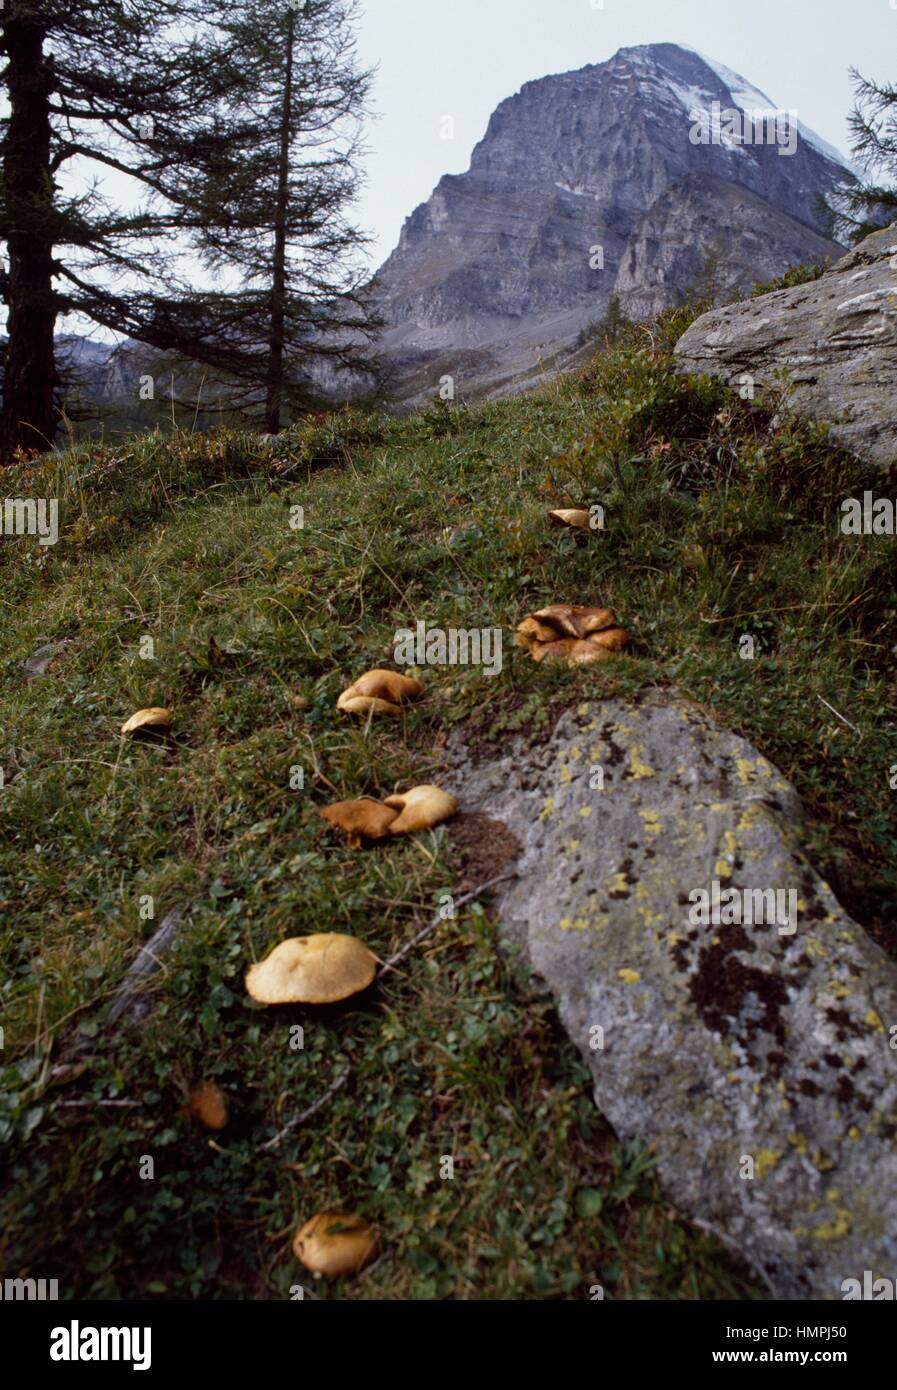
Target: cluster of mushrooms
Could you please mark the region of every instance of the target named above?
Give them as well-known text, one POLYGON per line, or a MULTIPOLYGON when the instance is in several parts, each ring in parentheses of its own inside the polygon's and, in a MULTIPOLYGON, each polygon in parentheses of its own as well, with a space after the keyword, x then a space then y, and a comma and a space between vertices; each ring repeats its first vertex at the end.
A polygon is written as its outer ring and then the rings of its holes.
POLYGON ((389 836, 405 835, 432 828, 451 817, 457 809, 457 802, 455 798, 434 785, 421 785, 403 794, 388 796, 382 803, 369 798, 333 803, 320 812, 329 823, 343 832, 352 846, 358 848, 366 841, 377 841, 389 836))
MULTIPOLYGON (((246 972, 247 993, 260 1005, 327 1005, 339 1003, 369 988, 377 975, 378 958, 359 939, 337 932, 284 939, 246 972)), ((629 637, 609 608, 551 605, 525 619, 517 628, 517 643, 537 661, 561 661, 573 666, 604 660, 623 650, 629 637)), ((458 807, 455 798, 434 785, 422 785, 379 801, 369 798, 332 803, 319 812, 327 822, 345 834, 352 848, 432 828, 451 817, 458 807)), ((360 1216, 328 1210, 313 1217, 298 1230, 292 1246, 296 1258, 312 1273, 334 1277, 358 1272, 375 1255, 377 1234, 360 1216)), ((366 672, 338 697, 337 709, 351 715, 400 717, 407 706, 420 698, 425 687, 418 680, 383 668, 366 672)), ((201 1082, 188 1094, 188 1112, 208 1130, 223 1130, 228 1123, 228 1106, 223 1092, 212 1082, 201 1082)), ((120 728, 123 736, 162 734, 170 729, 173 717, 169 709, 154 707, 138 711, 120 728)), ((589 512, 574 510, 549 513, 556 522, 584 531, 590 528, 589 512)))
POLYGON ((517 628, 517 644, 531 653, 534 661, 562 661, 572 667, 606 659, 621 651, 628 644, 628 633, 619 624, 614 610, 601 607, 579 607, 564 605, 551 605, 525 619, 517 628))

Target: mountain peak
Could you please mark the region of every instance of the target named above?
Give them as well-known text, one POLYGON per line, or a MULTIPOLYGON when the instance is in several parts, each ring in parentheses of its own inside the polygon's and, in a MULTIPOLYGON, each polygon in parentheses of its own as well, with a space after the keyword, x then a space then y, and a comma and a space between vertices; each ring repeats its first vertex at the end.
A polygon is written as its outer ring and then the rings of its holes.
POLYGON ((613 294, 631 316, 646 316, 684 299, 708 260, 723 261, 732 288, 748 293, 757 280, 773 278, 793 264, 841 254, 825 233, 817 202, 845 180, 845 161, 803 126, 789 125, 787 149, 777 124, 744 122, 741 139, 720 126, 720 112, 779 112, 765 92, 732 70, 683 45, 659 43, 623 48, 603 62, 530 82, 497 106, 464 174, 443 177, 433 194, 405 222, 399 245, 379 273, 381 308, 389 326, 382 348, 429 391, 439 382, 439 365, 480 384, 530 373, 545 356, 570 347, 603 315, 613 294), (698 117, 714 122, 707 140, 693 138, 698 117))
MULTIPOLYGON (((780 106, 765 93, 735 70, 691 47, 672 43, 656 43, 620 48, 609 62, 613 63, 621 59, 631 65, 636 75, 646 80, 658 78, 678 95, 683 105, 695 109, 705 109, 713 100, 721 100, 721 105, 744 111, 787 112, 790 108, 780 106), (688 83, 684 88, 680 85, 683 79, 688 83)), ((798 112, 797 121, 799 137, 807 141, 823 157, 845 169, 853 175, 854 171, 850 162, 839 150, 826 141, 800 119, 798 112)))

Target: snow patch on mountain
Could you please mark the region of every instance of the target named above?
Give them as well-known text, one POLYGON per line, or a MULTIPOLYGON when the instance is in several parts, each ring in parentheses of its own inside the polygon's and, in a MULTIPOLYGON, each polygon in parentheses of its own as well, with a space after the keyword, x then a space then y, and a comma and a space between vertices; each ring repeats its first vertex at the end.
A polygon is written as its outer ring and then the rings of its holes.
MULTIPOLYGON (((698 50, 684 47, 698 57, 717 75, 727 88, 735 104, 743 111, 762 111, 766 113, 781 110, 767 95, 729 67, 712 59, 698 50)), ((810 127, 798 120, 799 135, 813 146, 823 156, 852 173, 856 172, 849 160, 810 127)))

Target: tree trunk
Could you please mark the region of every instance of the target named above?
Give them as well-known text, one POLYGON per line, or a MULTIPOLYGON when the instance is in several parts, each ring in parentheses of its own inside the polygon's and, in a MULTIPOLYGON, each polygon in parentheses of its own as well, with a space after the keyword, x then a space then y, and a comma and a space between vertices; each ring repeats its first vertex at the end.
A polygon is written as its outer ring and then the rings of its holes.
POLYGON ((266 403, 266 430, 275 435, 280 429, 282 395, 286 288, 286 224, 289 177, 295 13, 291 8, 287 17, 287 45, 282 119, 281 125, 277 193, 275 207, 273 264, 266 403))
POLYGON ((3 173, 6 205, 9 270, 6 286, 8 344, 5 355, 2 410, 0 414, 0 461, 8 463, 16 446, 43 450, 52 445, 58 422, 54 352, 54 328, 58 304, 53 288, 53 228, 55 187, 49 169, 51 140, 49 98, 54 85, 53 60, 43 53, 45 30, 33 17, 8 17, 5 23, 5 41, 8 66, 6 80, 11 108, 5 144, 3 173))

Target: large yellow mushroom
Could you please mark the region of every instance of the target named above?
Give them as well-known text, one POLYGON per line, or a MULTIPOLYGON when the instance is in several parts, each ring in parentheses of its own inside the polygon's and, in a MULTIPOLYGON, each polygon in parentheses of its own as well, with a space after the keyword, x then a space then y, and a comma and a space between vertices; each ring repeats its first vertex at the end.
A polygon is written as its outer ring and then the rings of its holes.
POLYGON ((364 674, 338 697, 337 707, 341 712, 353 714, 383 713, 398 717, 404 705, 420 698, 423 692, 423 685, 417 680, 386 669, 375 669, 364 674))
POLYGON ((324 1212, 313 1217, 301 1227, 294 1238, 293 1251, 297 1259, 311 1272, 333 1277, 356 1273, 370 1260, 377 1247, 376 1233, 360 1217, 344 1213, 324 1212))
POLYGON ((605 607, 558 605, 550 605, 521 622, 517 629, 517 644, 529 651, 535 661, 564 662, 569 665, 579 665, 606 659, 626 646, 628 639, 627 631, 619 625, 614 611, 605 607))
POLYGON ((405 793, 386 798, 384 805, 398 812, 397 818, 389 825, 387 833, 391 835, 411 834, 417 831, 431 828, 454 815, 457 809, 457 802, 454 796, 433 785, 423 785, 413 788, 405 793))
POLYGON ((271 1005, 296 1003, 327 1004, 341 1001, 367 988, 376 973, 377 961, 372 952, 357 939, 342 934, 323 933, 284 940, 262 961, 250 967, 245 982, 248 993, 258 1002, 271 1005))

